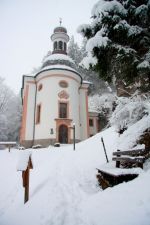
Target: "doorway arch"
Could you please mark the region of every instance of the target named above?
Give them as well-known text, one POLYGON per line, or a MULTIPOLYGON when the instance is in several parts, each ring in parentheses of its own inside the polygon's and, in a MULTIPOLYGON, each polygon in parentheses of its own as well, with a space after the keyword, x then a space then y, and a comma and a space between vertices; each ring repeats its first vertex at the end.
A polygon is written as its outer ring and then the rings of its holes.
POLYGON ((59 143, 66 144, 68 143, 68 127, 65 125, 60 125, 59 128, 59 143))

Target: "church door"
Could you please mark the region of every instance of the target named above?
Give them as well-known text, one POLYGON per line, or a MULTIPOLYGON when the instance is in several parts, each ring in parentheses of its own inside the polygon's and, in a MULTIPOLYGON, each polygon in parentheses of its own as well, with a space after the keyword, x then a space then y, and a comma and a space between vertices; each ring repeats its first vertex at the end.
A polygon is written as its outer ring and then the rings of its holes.
POLYGON ((68 142, 68 127, 64 125, 61 125, 59 128, 59 142, 65 144, 69 143, 68 142))

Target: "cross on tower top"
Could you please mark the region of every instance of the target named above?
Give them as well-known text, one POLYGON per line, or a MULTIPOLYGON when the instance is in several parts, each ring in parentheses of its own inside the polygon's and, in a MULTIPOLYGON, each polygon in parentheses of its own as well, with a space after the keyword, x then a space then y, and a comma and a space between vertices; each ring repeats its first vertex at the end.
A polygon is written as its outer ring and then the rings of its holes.
POLYGON ((59 18, 59 21, 61 27, 62 22, 62 18, 59 18))

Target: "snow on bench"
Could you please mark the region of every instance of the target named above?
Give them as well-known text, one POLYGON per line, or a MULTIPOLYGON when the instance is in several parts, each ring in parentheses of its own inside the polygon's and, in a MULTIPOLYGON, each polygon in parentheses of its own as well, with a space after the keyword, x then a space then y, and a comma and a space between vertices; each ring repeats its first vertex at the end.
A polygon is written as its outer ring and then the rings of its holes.
POLYGON ((9 152, 10 152, 10 148, 14 146, 16 146, 17 143, 15 142, 0 142, 1 147, 2 146, 5 146, 9 148, 9 152))
POLYGON ((0 145, 16 145, 16 142, 0 142, 0 145))
POLYGON ((128 169, 120 168, 114 168, 114 165, 110 163, 108 164, 103 166, 96 170, 98 170, 97 178, 99 183, 103 190, 109 187, 112 187, 123 182, 127 182, 132 180, 138 176, 139 174, 143 172, 144 171, 140 168, 132 168, 128 169))
MULTIPOLYGON (((31 157, 32 153, 29 151, 25 150, 21 150, 20 152, 19 150, 19 159, 17 165, 17 171, 25 171, 27 168, 29 163, 32 164, 32 160, 31 157)), ((32 168, 32 165, 31 166, 32 168)))

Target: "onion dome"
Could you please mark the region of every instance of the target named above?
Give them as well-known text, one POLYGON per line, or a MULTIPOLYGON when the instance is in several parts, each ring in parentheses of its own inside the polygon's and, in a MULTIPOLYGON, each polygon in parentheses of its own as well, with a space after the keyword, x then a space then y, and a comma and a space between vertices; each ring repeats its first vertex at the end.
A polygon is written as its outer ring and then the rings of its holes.
POLYGON ((54 33, 67 33, 67 29, 65 27, 59 26, 60 27, 56 27, 54 30, 54 33))

